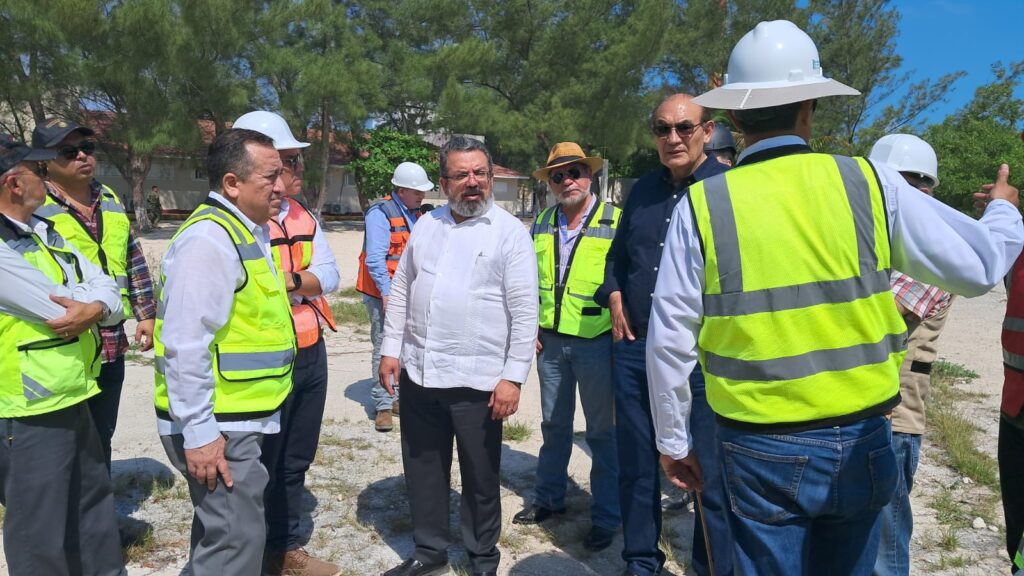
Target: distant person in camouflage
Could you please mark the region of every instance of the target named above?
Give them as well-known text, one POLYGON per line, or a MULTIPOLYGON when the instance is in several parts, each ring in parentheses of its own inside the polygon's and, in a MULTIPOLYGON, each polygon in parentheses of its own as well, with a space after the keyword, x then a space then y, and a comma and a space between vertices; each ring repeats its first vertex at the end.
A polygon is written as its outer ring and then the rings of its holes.
POLYGON ((160 191, 158 186, 154 185, 146 199, 146 205, 147 217, 152 227, 157 227, 161 219, 162 213, 162 208, 159 195, 160 191))

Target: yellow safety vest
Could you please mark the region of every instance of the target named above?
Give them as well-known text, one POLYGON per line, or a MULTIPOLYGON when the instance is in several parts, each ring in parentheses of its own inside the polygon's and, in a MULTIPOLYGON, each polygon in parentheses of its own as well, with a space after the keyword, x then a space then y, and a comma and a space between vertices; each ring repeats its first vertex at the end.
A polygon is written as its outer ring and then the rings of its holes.
MULTIPOLYGON (((284 401, 292 387, 292 370, 296 347, 296 340, 287 293, 282 279, 275 273, 253 235, 230 211, 210 201, 195 210, 172 238, 172 244, 183 231, 197 222, 209 220, 221 226, 233 240, 246 274, 244 284, 235 291, 231 314, 227 323, 217 331, 210 347, 215 384, 213 399, 215 416, 225 419, 254 419, 272 414, 284 401)), ((164 370, 164 347, 161 337, 166 302, 161 288, 154 334, 155 368, 155 403, 158 416, 169 420, 167 386, 164 370)), ((202 307, 202 301, 190 304, 202 307)), ((165 279, 161 273, 161 287, 165 279)))
POLYGON ((538 265, 540 307, 539 312, 539 325, 541 329, 554 330, 559 333, 586 338, 592 338, 611 330, 610 312, 594 302, 594 294, 604 280, 605 261, 622 212, 612 205, 598 201, 591 211, 569 258, 564 284, 560 283, 559 254, 560 241, 557 220, 557 206, 549 207, 538 216, 532 231, 538 265))
POLYGON ((883 198, 874 169, 865 159, 819 154, 794 154, 738 167, 691 186, 689 196, 705 257, 704 317, 697 344, 706 379, 709 404, 718 415, 734 422, 756 424, 797 424, 884 413, 899 402, 899 368, 905 354, 905 325, 895 307, 889 286, 890 248, 883 198))
POLYGON ((99 207, 100 213, 97 230, 101 240, 97 243, 77 215, 72 213, 53 197, 52 193, 47 194, 44 205, 37 209, 35 215, 51 222, 56 230, 66 241, 74 246, 87 258, 115 281, 122 295, 125 317, 131 317, 131 305, 128 297, 129 287, 129 280, 127 276, 128 244, 131 224, 123 205, 115 192, 105 185, 101 185, 101 190, 99 207))
MULTIPOLYGON (((96 381, 100 366, 100 343, 94 327, 71 339, 60 338, 42 322, 28 322, 0 312, 0 418, 13 418, 49 413, 78 404, 99 392, 96 381)), ((57 259, 73 264, 72 269, 78 270, 76 257, 52 228, 48 229, 49 246, 34 234, 21 231, 0 215, 0 238, 12 249, 20 254, 54 283, 69 286, 81 281, 80 273, 69 279, 57 259)))

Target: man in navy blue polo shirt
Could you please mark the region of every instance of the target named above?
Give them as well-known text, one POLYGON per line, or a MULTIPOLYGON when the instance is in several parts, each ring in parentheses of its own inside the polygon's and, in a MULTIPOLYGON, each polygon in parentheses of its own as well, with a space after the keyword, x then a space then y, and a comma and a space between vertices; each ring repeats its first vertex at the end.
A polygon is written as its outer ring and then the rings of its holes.
MULTIPOLYGON (((636 182, 625 204, 621 220, 607 257, 604 283, 595 295, 596 302, 611 309, 617 429, 619 452, 619 489, 624 538, 623 558, 628 566, 622 576, 651 576, 659 573, 666 557, 658 547, 661 529, 661 501, 659 458, 650 410, 645 353, 647 329, 657 273, 672 212, 691 184, 720 173, 729 168, 703 152, 716 127, 707 110, 692 102, 691 95, 673 94, 662 101, 652 115, 652 130, 662 168, 646 175, 636 182)), ((724 492, 710 463, 717 461, 716 423, 705 396, 703 375, 696 369, 690 379, 693 392, 692 429, 699 459, 708 461, 702 498, 718 576, 731 575, 732 541, 725 512, 724 492)), ((692 564, 699 575, 709 573, 704 535, 698 515, 695 523, 692 564)))

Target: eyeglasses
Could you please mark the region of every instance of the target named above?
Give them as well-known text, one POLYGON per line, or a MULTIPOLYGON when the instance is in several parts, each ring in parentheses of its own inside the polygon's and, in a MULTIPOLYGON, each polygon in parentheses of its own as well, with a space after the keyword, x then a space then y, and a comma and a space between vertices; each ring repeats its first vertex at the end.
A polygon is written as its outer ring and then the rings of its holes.
POLYGON ((67 145, 59 148, 58 153, 64 158, 68 160, 73 160, 78 157, 79 152, 89 156, 93 155, 96 149, 96 141, 82 141, 78 146, 67 145))
POLYGON ((285 167, 289 168, 293 172, 297 171, 299 167, 304 165, 304 161, 301 154, 295 154, 295 155, 282 158, 283 163, 285 167))
POLYGON ((477 180, 483 180, 488 179, 491 175, 490 171, 481 169, 471 172, 461 172, 453 175, 447 176, 445 178, 456 183, 461 183, 467 181, 472 174, 477 180))
POLYGON ((580 179, 583 175, 583 173, 579 167, 573 166, 567 170, 549 174, 550 181, 555 184, 561 184, 566 178, 570 178, 575 181, 580 179))
POLYGON ((678 134, 680 138, 687 138, 691 136, 696 129, 703 126, 704 122, 694 124, 687 121, 672 125, 661 123, 652 125, 652 131, 655 136, 659 138, 664 138, 669 136, 673 130, 678 134))

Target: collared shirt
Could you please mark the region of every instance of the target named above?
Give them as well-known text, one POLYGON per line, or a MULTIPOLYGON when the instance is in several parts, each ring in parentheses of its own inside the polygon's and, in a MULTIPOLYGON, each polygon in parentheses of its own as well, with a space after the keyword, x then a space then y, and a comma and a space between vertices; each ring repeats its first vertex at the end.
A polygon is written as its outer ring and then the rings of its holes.
POLYGON ((385 321, 381 355, 400 358, 403 367, 414 382, 429 388, 465 387, 492 392, 501 378, 522 384, 528 376, 535 348, 539 298, 538 294, 536 256, 529 233, 519 220, 498 206, 493 206, 484 215, 456 223, 446 205, 426 214, 415 228, 404 251, 394 278, 385 321))
MULTIPOLYGON (((365 218, 366 255, 365 264, 370 274, 382 296, 390 296, 391 284, 391 275, 387 267, 387 256, 391 241, 391 231, 389 220, 383 209, 378 208, 368 209, 365 218)), ((411 211, 397 198, 393 198, 384 202, 391 202, 399 207, 410 229, 414 226, 420 213, 411 211)), ((364 300, 372 297, 365 295, 364 300)))
MULTIPOLYGON (((321 294, 325 295, 336 291, 340 284, 340 276, 335 257, 326 239, 319 222, 317 221, 313 238, 313 252, 310 265, 305 271, 309 272, 317 278, 321 287, 321 294)), ((282 201, 281 210, 276 219, 278 223, 283 222, 290 208, 290 202, 282 201)), ((292 304, 300 304, 305 297, 292 293, 288 295, 292 304)))
MULTIPOLYGON (((156 315, 156 306, 154 298, 152 280, 144 254, 134 235, 134 229, 130 227, 128 240, 126 270, 129 283, 128 296, 136 320, 140 321, 154 319, 156 315)), ((100 204, 102 185, 94 179, 90 184, 90 200, 91 216, 87 217, 68 201, 62 192, 47 182, 46 184, 49 195, 67 211, 72 212, 78 221, 82 222, 86 231, 98 244, 99 240, 98 223, 100 216, 100 204)), ((119 359, 127 352, 129 345, 123 324, 100 328, 102 347, 102 361, 106 363, 119 359)))
POLYGON ((691 184, 726 171, 729 167, 720 163, 712 154, 688 177, 679 184, 672 184, 670 171, 666 168, 647 174, 635 183, 625 203, 617 230, 607 256, 604 283, 595 294, 595 302, 607 308, 609 296, 616 291, 622 291, 624 305, 634 332, 647 330, 655 287, 666 236, 673 210, 691 184))
MULTIPOLYGON (((993 199, 980 220, 974 220, 910 186, 897 171, 872 161, 880 181, 889 226, 892 266, 922 281, 937 285, 950 292, 970 297, 984 294, 1002 278, 1024 246, 1024 226, 1017 208, 1007 201, 993 199)), ((647 348, 647 361, 653 422, 658 450, 676 459, 684 458, 690 451, 689 420, 691 395, 687 380, 697 361, 696 341, 703 317, 704 265, 698 231, 694 230, 692 212, 688 202, 680 202, 673 214, 654 298, 647 348)), ((795 135, 764 139, 746 149, 739 161, 756 152, 789 145, 807 145, 795 135)))
POLYGON ((893 270, 890 275, 890 281, 892 292, 896 301, 919 319, 923 320, 932 317, 949 305, 951 295, 937 287, 917 281, 909 276, 893 270))
MULTIPOLYGON (((201 447, 215 440, 221 431, 251 431, 276 434, 279 430, 280 411, 264 418, 248 421, 216 421, 213 412, 213 395, 215 383, 210 347, 216 334, 229 320, 236 290, 246 281, 246 274, 232 239, 219 224, 205 219, 185 228, 170 245, 162 261, 164 313, 160 339, 164 348, 165 372, 171 421, 157 418, 159 435, 183 434, 185 448, 201 447)), ((220 194, 212 191, 208 197, 228 209, 252 233, 272 270, 276 273, 269 242, 268 225, 257 225, 220 194)))
MULTIPOLYGON (((20 254, 3 242, 0 242, 0 297, 0 312, 28 322, 44 322, 65 316, 66 309, 49 299, 50 295, 65 297, 84 303, 101 302, 108 308, 110 314, 100 323, 106 325, 121 323, 123 319, 123 307, 119 290, 113 279, 105 275, 100 268, 93 264, 73 246, 65 244, 77 257, 82 276, 81 282, 74 282, 77 273, 71 263, 56 259, 68 280, 66 284, 55 284, 40 270, 31 264, 20 254)), ((51 246, 48 221, 32 216, 28 225, 5 215, 0 215, 7 222, 0 225, 11 225, 25 235, 34 235, 46 245, 51 246)))
POLYGON ((568 229, 568 222, 561 206, 556 207, 556 215, 559 232, 558 238, 560 242, 560 246, 558 246, 559 264, 559 284, 564 284, 569 265, 569 260, 581 231, 590 215, 597 203, 594 195, 590 193, 587 199, 587 204, 581 217, 579 224, 573 229, 568 229))

